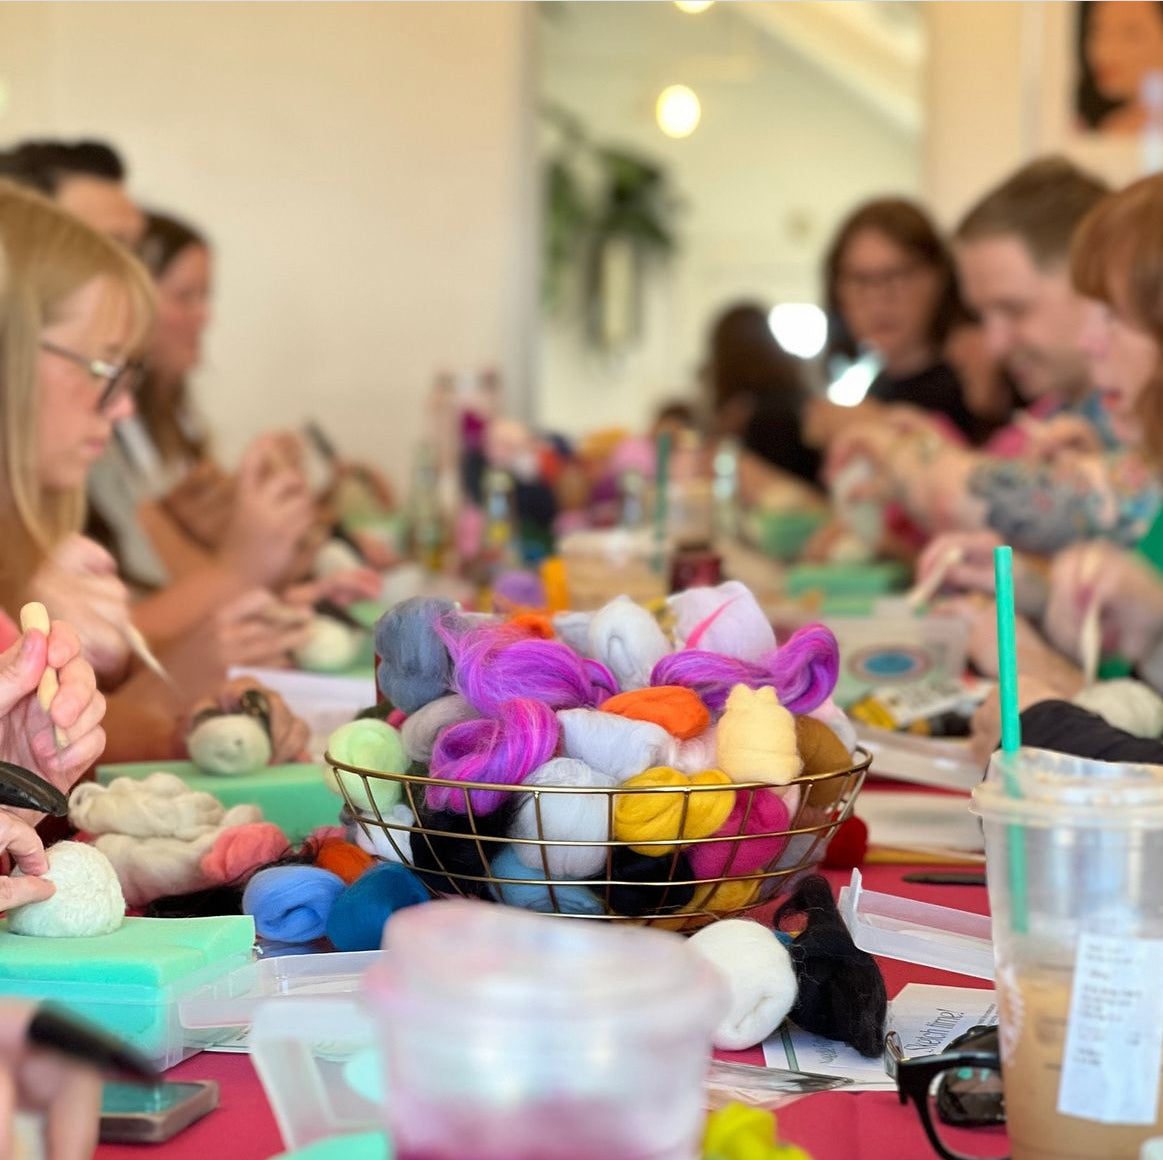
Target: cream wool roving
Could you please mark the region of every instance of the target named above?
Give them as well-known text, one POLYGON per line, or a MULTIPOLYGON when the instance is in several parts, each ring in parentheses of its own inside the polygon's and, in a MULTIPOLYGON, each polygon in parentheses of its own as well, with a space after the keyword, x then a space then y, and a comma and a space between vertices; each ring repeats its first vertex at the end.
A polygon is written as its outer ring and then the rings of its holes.
POLYGON ((668 603, 675 617, 675 636, 680 648, 696 648, 754 662, 776 647, 775 635, 769 620, 748 588, 739 581, 728 581, 715 587, 691 588, 670 597, 668 603))
POLYGON ((213 716, 197 724, 186 737, 186 745, 191 761, 202 771, 208 774, 222 776, 238 776, 252 773, 269 765, 273 753, 270 734, 262 722, 250 715, 232 713, 213 716))
POLYGON ((672 737, 666 730, 653 723, 632 720, 590 709, 558 710, 557 717, 562 729, 562 748, 564 755, 581 761, 592 768, 609 775, 620 782, 662 762, 671 747, 672 737))
MULTIPOLYGON (((100 851, 84 843, 61 842, 45 851, 50 870, 43 876, 54 883, 56 890, 50 898, 8 911, 8 929, 16 934, 43 937, 92 937, 109 934, 120 928, 125 914, 126 902, 114 868, 100 851)), ((19 868, 12 870, 13 876, 20 876, 19 868)))
MULTIPOLYGON (((540 846, 536 839, 605 842, 611 837, 609 827, 609 797, 602 793, 583 793, 571 794, 550 792, 537 795, 522 794, 509 830, 510 838, 534 840, 529 842, 517 841, 511 846, 516 857, 524 866, 541 871, 548 865, 548 878, 585 878, 598 875, 606 865, 607 847, 599 845, 571 846, 540 846)), ((612 788, 618 784, 613 776, 601 773, 581 761, 570 758, 556 758, 535 769, 523 782, 524 787, 557 786, 612 788)))
POLYGON ((728 1010, 711 1036, 714 1047, 723 1050, 744 1050, 759 1044, 781 1025, 794 1005, 797 993, 796 977, 789 953, 772 932, 755 921, 744 919, 723 919, 701 929, 688 939, 688 946, 718 970, 728 986, 730 1000, 728 1010))
POLYGON ((652 614, 626 596, 619 596, 596 612, 588 625, 585 651, 588 656, 606 665, 614 675, 622 691, 642 689, 650 685, 650 676, 655 664, 672 650, 661 628, 652 614))
POLYGON ((195 838, 219 826, 225 811, 221 803, 210 794, 190 790, 181 779, 171 773, 157 772, 139 780, 126 777, 113 779, 106 787, 95 783, 82 783, 75 788, 69 798, 69 819, 77 829, 94 834, 117 833, 138 838, 170 837, 185 841, 195 838))

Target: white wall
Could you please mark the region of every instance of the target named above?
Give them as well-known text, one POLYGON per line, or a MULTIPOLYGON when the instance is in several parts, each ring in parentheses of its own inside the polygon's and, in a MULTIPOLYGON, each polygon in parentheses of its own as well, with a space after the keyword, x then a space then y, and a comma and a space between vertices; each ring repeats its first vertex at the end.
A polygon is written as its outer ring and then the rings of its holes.
POLYGON ((0 142, 35 134, 106 137, 122 148, 132 167, 131 188, 141 201, 188 216, 211 234, 218 256, 216 314, 198 393, 224 452, 231 457, 258 430, 316 416, 351 453, 366 456, 403 481, 408 471, 410 440, 420 431, 420 400, 436 368, 499 364, 513 393, 526 389, 529 317, 535 282, 526 6, 519 3, 64 3, 0 4, 0 86, 8 90, 7 110, 0 112, 0 142))
POLYGON ((542 328, 539 415, 547 426, 574 433, 613 423, 642 426, 661 399, 692 390, 709 323, 722 307, 743 296, 767 301, 820 299, 819 262, 835 224, 860 200, 882 193, 917 193, 921 181, 918 139, 721 3, 698 17, 685 16, 668 4, 591 3, 563 5, 566 14, 538 22, 540 92, 579 114, 596 139, 630 145, 667 166, 688 207, 681 218, 682 250, 667 275, 653 278, 644 341, 619 360, 602 359, 586 346, 575 320, 558 320, 542 328), (691 137, 676 142, 663 137, 654 122, 653 101, 664 84, 690 83, 702 98, 703 122, 691 137))

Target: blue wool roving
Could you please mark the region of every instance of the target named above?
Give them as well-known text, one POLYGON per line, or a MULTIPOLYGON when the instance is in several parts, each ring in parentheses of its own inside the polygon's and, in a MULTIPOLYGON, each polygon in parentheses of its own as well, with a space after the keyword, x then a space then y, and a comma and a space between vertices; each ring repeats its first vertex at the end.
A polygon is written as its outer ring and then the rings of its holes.
POLYGON ((326 934, 338 951, 359 951, 380 949, 384 925, 392 914, 401 909, 428 901, 431 896, 415 874, 398 862, 376 865, 367 870, 336 899, 326 923, 326 934))
POLYGON ((287 865, 262 869, 250 879, 243 894, 242 911, 254 917, 256 932, 262 937, 291 944, 310 942, 324 935, 328 916, 336 900, 345 888, 345 883, 337 875, 317 867, 302 865, 287 865))
POLYGON ((375 627, 375 645, 380 661, 377 673, 379 692, 407 715, 451 691, 452 662, 446 647, 435 628, 439 620, 456 608, 450 600, 432 597, 416 597, 397 604, 380 618, 375 627))
POLYGON ((590 890, 581 885, 553 886, 553 892, 557 902, 556 909, 547 886, 539 880, 544 876, 540 869, 535 870, 525 866, 520 862, 511 846, 506 846, 490 865, 493 877, 521 879, 521 882, 505 883, 492 883, 491 890, 496 898, 508 905, 539 912, 581 915, 587 914, 596 915, 604 913, 603 903, 590 890))

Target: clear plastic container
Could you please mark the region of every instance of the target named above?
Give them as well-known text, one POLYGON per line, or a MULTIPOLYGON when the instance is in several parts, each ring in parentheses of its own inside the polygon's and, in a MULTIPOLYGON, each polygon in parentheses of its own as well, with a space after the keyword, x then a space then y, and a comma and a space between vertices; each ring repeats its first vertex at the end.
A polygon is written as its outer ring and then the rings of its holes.
POLYGON ((367 995, 377 1016, 388 1073, 387 1126, 400 1160, 659 1160, 695 1160, 703 1117, 703 1087, 711 1053, 710 1034, 726 1000, 719 976, 676 935, 660 931, 538 916, 482 903, 452 901, 400 911, 386 926, 385 959, 368 971, 367 995))
POLYGON ((1000 1038, 1009 1134, 1014 1160, 1137 1160, 1141 1143, 1163 1131, 1163 1089, 1160 1078, 1163 1031, 1163 767, 1110 764, 1025 748, 1011 757, 995 756, 986 781, 973 792, 973 806, 984 824, 1000 1018, 1000 1038))

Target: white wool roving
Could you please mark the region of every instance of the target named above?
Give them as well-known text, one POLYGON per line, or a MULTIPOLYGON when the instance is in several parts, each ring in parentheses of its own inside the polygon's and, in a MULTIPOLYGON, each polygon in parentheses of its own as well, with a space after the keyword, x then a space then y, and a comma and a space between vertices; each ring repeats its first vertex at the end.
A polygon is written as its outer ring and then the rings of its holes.
POLYGON ((107 833, 97 838, 94 844, 114 868, 126 901, 131 907, 145 906, 157 898, 201 890, 215 884, 202 869, 201 860, 212 848, 223 831, 238 826, 262 821, 262 812, 256 805, 238 805, 223 813, 220 824, 189 840, 167 837, 138 838, 127 834, 107 833))
POLYGON ((684 741, 671 736, 669 748, 661 764, 672 767, 689 776, 715 767, 717 756, 716 728, 713 726, 698 736, 684 741))
POLYGON ((156 772, 140 780, 126 777, 113 779, 107 787, 94 783, 83 783, 74 789, 69 800, 69 819, 76 828, 93 834, 118 833, 140 838, 172 836, 187 841, 220 825, 224 811, 222 804, 209 794, 190 790, 182 780, 173 774, 156 772))
POLYGON ((599 772, 611 776, 619 783, 659 764, 670 749, 671 735, 659 725, 589 709, 558 710, 557 716, 562 728, 562 747, 565 756, 579 760, 599 772))
MULTIPOLYGON (((114 868, 103 854, 92 846, 77 842, 61 842, 45 851, 50 867, 44 877, 55 883, 55 894, 43 901, 31 903, 8 912, 8 929, 16 934, 44 937, 91 937, 109 934, 121 927, 125 914, 126 902, 114 868)), ((22 872, 15 868, 12 875, 19 876, 22 872)))
MULTIPOLYGON (((547 865, 550 878, 585 878, 597 875, 607 864, 607 847, 599 845, 571 846, 540 846, 536 840, 605 842, 611 838, 609 796, 602 793, 562 793, 546 792, 538 795, 522 794, 509 831, 510 838, 533 840, 529 842, 515 841, 512 848, 517 859, 532 870, 543 871, 547 865)), ((616 779, 572 758, 555 758, 536 769, 522 783, 525 787, 550 786, 589 787, 611 789, 618 784, 616 779)))
POLYGON ((586 655, 603 663, 610 669, 623 691, 642 689, 649 685, 652 671, 657 662, 671 651, 667 638, 653 615, 624 594, 608 603, 594 615, 588 626, 586 655))
POLYGON ((588 642, 589 626, 596 613, 590 612, 566 612, 555 615, 552 620, 554 631, 558 639, 576 652, 584 656, 588 656, 588 642))
POLYGON ((835 703, 831 697, 828 698, 808 714, 830 727, 850 754, 854 753, 859 743, 855 727, 850 718, 835 703))
POLYGON ((716 968, 727 984, 730 1000, 728 1010, 711 1036, 714 1046, 723 1050, 743 1050, 759 1044, 781 1025, 795 1003, 797 984, 789 953, 773 932, 755 921, 744 919, 723 919, 704 927, 690 937, 687 944, 716 968))
POLYGON ((447 727, 465 721, 478 719, 481 715, 461 694, 451 694, 430 702, 406 718, 401 727, 400 731, 406 754, 410 760, 426 763, 430 762, 434 745, 438 735, 447 727))
POLYGON ((719 653, 749 661, 755 661, 776 647, 775 634, 769 620, 748 588, 739 581, 728 581, 715 587, 691 588, 671 596, 668 601, 675 618, 675 637, 680 648, 685 647, 692 631, 718 609, 722 611, 691 647, 719 653))
POLYGON ((219 776, 242 776, 269 766, 272 754, 271 737, 262 723, 246 713, 214 715, 198 724, 187 734, 186 745, 191 761, 204 773, 219 776))
POLYGON ((304 670, 316 672, 329 672, 346 668, 354 663, 359 654, 362 641, 361 634, 354 628, 333 617, 314 615, 309 623, 309 635, 305 643, 294 654, 297 665, 304 670))
POLYGON ((1163 700, 1152 688, 1141 681, 1128 678, 1098 682, 1084 689, 1073 698, 1073 703, 1101 717, 1110 725, 1140 738, 1159 738, 1163 733, 1163 700))
MULTIPOLYGON (((375 818, 371 816, 366 818, 367 833, 357 820, 350 822, 347 828, 348 840, 366 852, 386 861, 400 862, 402 852, 404 861, 411 862, 411 833, 406 830, 391 829, 390 834, 379 826, 375 818)), ((384 821, 410 827, 415 825, 415 816, 407 805, 399 803, 383 814, 384 821)))

